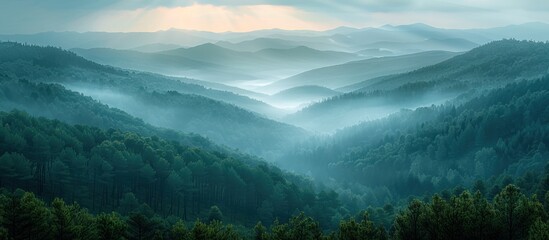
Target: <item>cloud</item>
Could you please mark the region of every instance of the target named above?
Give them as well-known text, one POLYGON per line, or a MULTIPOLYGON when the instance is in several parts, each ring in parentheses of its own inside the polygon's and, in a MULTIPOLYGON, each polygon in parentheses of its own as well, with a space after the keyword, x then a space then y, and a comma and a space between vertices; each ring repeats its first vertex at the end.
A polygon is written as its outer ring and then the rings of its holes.
POLYGON ((440 27, 454 28, 500 26, 534 21, 549 22, 549 1, 545 0, 406 0, 249 0, 98 0, 88 1, 46 0, 0 0, 0 33, 26 33, 50 31, 155 31, 170 28, 182 28, 215 31, 243 31, 270 28, 297 29, 324 29, 342 25, 357 27, 376 26, 387 24, 405 24, 421 22, 440 27))
POLYGON ((92 31, 155 31, 173 28, 196 30, 203 30, 216 32, 233 31, 249 31, 270 28, 297 29, 314 29, 319 30, 337 26, 342 22, 333 21, 317 22, 304 20, 302 17, 308 14, 293 7, 284 6, 262 5, 246 5, 235 7, 230 7, 211 5, 194 4, 189 6, 181 7, 170 7, 142 8, 131 10, 111 10, 99 11, 75 22, 74 27, 79 26, 83 26, 92 31))

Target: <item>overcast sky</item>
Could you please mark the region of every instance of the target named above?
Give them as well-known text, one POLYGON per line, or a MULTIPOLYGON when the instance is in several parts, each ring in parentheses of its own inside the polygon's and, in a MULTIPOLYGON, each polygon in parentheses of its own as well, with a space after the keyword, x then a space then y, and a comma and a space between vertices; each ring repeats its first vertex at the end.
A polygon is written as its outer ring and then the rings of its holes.
POLYGON ((246 31, 271 28, 324 30, 340 26, 363 27, 373 27, 389 24, 397 25, 401 24, 422 23, 445 28, 481 28, 533 22, 542 22, 549 23, 549 0, 380 0, 197 0, 193 1, 189 0, 0 0, 0 34, 31 33, 49 31, 104 31, 115 32, 156 31, 174 28, 221 32, 226 31, 246 31))

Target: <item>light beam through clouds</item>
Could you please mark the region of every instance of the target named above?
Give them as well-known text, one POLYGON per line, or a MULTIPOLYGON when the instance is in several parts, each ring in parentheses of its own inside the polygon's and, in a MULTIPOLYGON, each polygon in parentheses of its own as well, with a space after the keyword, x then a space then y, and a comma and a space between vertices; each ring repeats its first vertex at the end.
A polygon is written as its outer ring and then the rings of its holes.
POLYGON ((156 31, 174 28, 220 32, 229 31, 246 31, 276 28, 292 30, 299 29, 322 30, 339 26, 362 27, 375 27, 386 24, 402 24, 423 23, 442 28, 479 28, 501 26, 531 22, 542 22, 549 23, 549 0, 465 0, 461 1, 437 0, 310 0, 303 1, 289 0, 105 0, 83 1, 49 0, 0 0, 0 34, 31 33, 50 31, 113 31, 120 32, 143 31, 156 31))
POLYGON ((264 29, 277 28, 292 30, 302 29, 323 30, 328 28, 335 27, 343 23, 336 20, 329 22, 315 22, 302 19, 302 17, 308 14, 292 7, 286 6, 262 5, 243 6, 233 7, 194 4, 190 6, 169 8, 165 7, 147 8, 143 8, 132 10, 107 10, 98 12, 78 20, 73 27, 80 26, 84 26, 91 31, 151 31, 166 30, 170 28, 218 32, 233 31, 240 32, 264 29))

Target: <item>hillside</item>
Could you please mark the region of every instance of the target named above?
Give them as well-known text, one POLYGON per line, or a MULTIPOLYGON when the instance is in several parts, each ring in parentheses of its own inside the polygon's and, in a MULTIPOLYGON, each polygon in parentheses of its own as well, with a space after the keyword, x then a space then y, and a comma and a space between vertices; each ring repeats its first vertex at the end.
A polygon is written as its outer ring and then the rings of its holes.
POLYGON ((312 85, 308 86, 303 86, 287 89, 270 96, 269 101, 270 102, 288 106, 298 106, 321 100, 340 94, 340 92, 335 91, 328 88, 317 86, 312 85))
POLYGON ((177 56, 155 52, 151 53, 140 52, 131 50, 119 50, 103 48, 97 48, 93 49, 71 49, 71 51, 89 60, 103 64, 128 69, 140 71, 144 71, 173 76, 188 77, 188 78, 203 79, 216 82, 224 82, 238 80, 246 80, 255 79, 256 77, 242 73, 241 70, 208 62, 177 56))
POLYGON ((175 49, 183 47, 181 45, 173 44, 153 43, 149 44, 147 44, 128 49, 131 50, 148 53, 152 53, 156 52, 172 50, 175 49))
MULTIPOLYGON (((514 178, 539 176, 547 164, 545 160, 549 155, 546 145, 549 141, 549 108, 546 103, 549 96, 549 76, 539 79, 510 84, 502 88, 481 92, 469 101, 458 101, 448 104, 401 112, 382 119, 363 123, 340 131, 334 135, 323 140, 316 140, 297 146, 293 152, 281 159, 290 167, 311 173, 317 178, 340 183, 360 184, 373 193, 365 203, 377 202, 383 204, 384 199, 392 199, 414 195, 420 195, 456 186, 470 186, 477 180, 484 181, 494 187, 483 190, 487 194, 494 196, 502 186, 500 181, 507 178, 505 185, 512 183, 514 178)), ((537 192, 536 184, 530 185, 524 182, 517 182, 527 192, 537 192)))
MULTIPOLYGON (((549 24, 535 22, 494 28, 474 29, 444 29, 421 24, 402 25, 398 26, 386 25, 375 28, 370 27, 360 29, 344 27, 323 31, 297 31, 276 29, 247 32, 231 32, 219 33, 173 29, 155 32, 133 32, 129 33, 111 32, 50 32, 31 34, 0 34, 0 40, 20 42, 45 46, 55 46, 67 49, 78 48, 103 48, 126 49, 137 48, 147 45, 163 44, 185 46, 195 46, 207 43, 230 42, 236 45, 254 46, 257 38, 260 42, 270 41, 276 49, 291 43, 293 47, 298 46, 305 46, 317 49, 325 50, 355 52, 365 50, 364 45, 379 42, 414 43, 430 40, 460 39, 477 44, 483 44, 504 38, 509 38, 540 41, 549 40, 549 24), (276 42, 283 42, 282 46, 276 42)), ((446 49, 444 45, 435 50, 449 51, 456 48, 446 49)), ((243 48, 232 50, 249 51, 243 48)), ((231 49, 232 44, 223 46, 231 49)), ((258 46, 255 50, 260 50, 258 46)))
POLYGON ((183 48, 169 51, 159 52, 168 55, 178 56, 199 61, 206 62, 242 70, 254 76, 269 76, 276 72, 298 72, 307 70, 313 68, 341 63, 359 59, 360 56, 350 53, 331 51, 322 51, 302 46, 285 49, 268 48, 253 52, 234 51, 211 43, 205 44, 190 48, 183 48))
POLYGON ((334 89, 342 87, 376 77, 392 74, 401 73, 414 70, 423 67, 438 63, 457 55, 457 53, 444 52, 440 51, 429 52, 399 56, 375 58, 350 62, 338 65, 314 69, 276 82, 265 87, 269 89, 285 89, 298 86, 307 85, 317 85, 334 89))
POLYGON ((443 49, 444 51, 459 52, 467 51, 471 49, 480 46, 476 43, 472 42, 465 39, 457 38, 438 39, 434 38, 416 42, 396 42, 384 41, 371 43, 359 46, 362 48, 367 49, 384 49, 384 50, 399 54, 405 54, 429 51, 439 50, 443 49))
POLYGON ((271 38, 255 38, 257 39, 243 41, 235 43, 226 41, 220 41, 215 43, 216 45, 233 50, 238 51, 254 52, 269 48, 280 49, 288 49, 300 46, 301 44, 297 42, 294 42, 281 39, 271 38))
POLYGON ((299 46, 293 48, 285 49, 281 49, 269 48, 265 49, 255 52, 255 54, 267 59, 275 59, 279 61, 289 61, 293 63, 308 64, 312 63, 317 62, 321 64, 323 63, 344 62, 352 60, 359 59, 355 54, 343 52, 331 51, 320 51, 309 47, 303 46, 299 46))
MULTIPOLYGON (((233 93, 233 89, 229 88, 231 91, 221 86, 216 88, 209 88, 202 86, 203 82, 185 78, 174 78, 151 74, 137 72, 132 74, 132 81, 134 81, 150 90, 165 91, 173 90, 189 94, 194 94, 229 103, 248 110, 267 116, 275 118, 280 116, 280 110, 260 101, 247 97, 233 93)), ((147 54, 123 50, 101 49, 92 49, 88 50, 78 49, 72 49, 78 53, 93 59, 97 59, 106 63, 117 64, 114 66, 125 67, 134 67, 142 70, 154 68, 159 62, 163 67, 171 64, 178 64, 176 60, 169 56, 151 54, 147 54), (131 65, 134 63, 140 64, 137 66, 131 65), (162 59, 167 60, 164 63, 162 59)), ((5 48, 3 52, 10 51, 19 51, 22 49, 9 49, 5 48)), ((127 76, 124 71, 118 71, 118 75, 127 76)), ((202 63, 189 60, 193 64, 197 63, 201 66, 205 66, 202 63)), ((112 69, 102 68, 103 71, 112 71, 112 69)), ((81 88, 73 83, 71 86, 81 88)), ((250 94, 248 95, 256 97, 257 95, 250 94)), ((78 59, 74 61, 82 61, 82 59, 78 59)), ((213 74, 217 75, 214 70, 213 74)), ((179 68, 175 65, 174 68, 179 68)), ((215 83, 210 84, 215 85, 215 83)))
MULTIPOLYGON (((116 130, 103 130, 83 125, 73 126, 58 121, 32 117, 22 112, 15 111, 10 113, 0 112, 0 161, 2 165, 0 172, 3 185, 9 182, 10 190, 21 189, 33 192, 41 198, 50 199, 54 196, 76 202, 93 213, 116 211, 121 214, 141 214, 141 218, 149 219, 153 216, 177 216, 181 219, 190 221, 204 217, 213 206, 224 211, 223 215, 231 222, 251 227, 260 219, 270 223, 275 217, 286 220, 289 216, 290 209, 312 207, 333 210, 337 205, 328 206, 322 202, 305 202, 297 200, 312 196, 314 200, 317 195, 307 180, 284 173, 279 169, 252 158, 230 156, 224 153, 189 146, 157 137, 144 137, 136 133, 116 130), (287 199, 284 205, 277 202, 287 199)), ((154 220, 149 227, 156 227, 154 220)), ((7 200, 2 198, 1 206, 7 200)), ((18 212, 24 209, 11 209, 18 212)))
POLYGON ((392 89, 409 83, 424 82, 435 82, 438 84, 454 84, 458 82, 471 85, 497 83, 523 78, 539 77, 548 73, 549 61, 549 43, 509 40, 502 40, 500 41, 495 41, 474 49, 466 53, 435 65, 419 69, 412 72, 373 82, 358 91, 369 91, 379 89, 392 89))
POLYGON ((4 53, 0 59, 0 68, 7 77, 13 79, 32 79, 32 82, 53 82, 62 84, 91 96, 100 101, 123 110, 156 126, 167 127, 185 132, 194 132, 210 138, 217 143, 240 149, 245 152, 259 154, 264 156, 277 153, 288 144, 286 137, 291 136, 296 142, 307 134, 301 129, 264 118, 253 113, 229 104, 194 94, 185 94, 180 91, 186 89, 186 85, 158 76, 128 72, 99 65, 60 49, 25 46, 11 43, 2 45, 0 51, 4 53))
POLYGON ((470 90, 474 89, 478 90, 482 89, 502 86, 518 79, 536 78, 548 73, 549 65, 549 44, 543 43, 509 40, 502 40, 485 45, 440 63, 403 74, 371 79, 351 87, 363 87, 357 91, 337 96, 310 106, 296 113, 286 117, 286 121, 311 130, 331 132, 339 128, 353 125, 363 121, 377 119, 398 111, 403 108, 414 109, 418 107, 442 103, 470 90))
POLYGON ((195 134, 184 134, 171 130, 155 127, 118 109, 111 108, 89 97, 84 96, 79 93, 67 90, 63 86, 55 84, 35 83, 24 80, 17 80, 10 78, 5 75, 0 75, 0 111, 7 111, 18 110, 27 112, 35 116, 44 117, 50 119, 56 119, 71 124, 76 124, 92 126, 102 129, 119 129, 123 131, 131 131, 146 136, 157 136, 176 141, 186 145, 199 147, 206 149, 220 151, 226 151, 221 148, 213 144, 207 139, 195 134))

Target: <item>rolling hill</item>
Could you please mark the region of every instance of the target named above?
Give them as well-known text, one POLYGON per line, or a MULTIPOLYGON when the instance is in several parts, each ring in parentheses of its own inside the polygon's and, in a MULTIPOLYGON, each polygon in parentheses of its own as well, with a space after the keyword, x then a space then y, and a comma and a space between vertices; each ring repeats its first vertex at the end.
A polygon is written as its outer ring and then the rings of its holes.
POLYGON ((466 53, 437 64, 419 69, 408 73, 372 81, 357 91, 367 91, 389 89, 393 89, 405 84, 423 82, 435 82, 438 84, 453 84, 459 82, 473 86, 477 84, 483 85, 492 83, 499 84, 503 82, 523 78, 533 78, 542 76, 548 73, 549 61, 549 44, 540 42, 521 41, 513 40, 502 40, 489 43, 474 49, 466 53))
POLYGON ((461 186, 471 186, 477 181, 494 187, 479 188, 483 193, 493 197, 501 187, 504 180, 522 184, 524 191, 538 192, 538 185, 526 186, 523 179, 546 175, 547 159, 549 152, 545 146, 549 138, 549 108, 546 103, 549 96, 549 76, 510 83, 502 87, 480 91, 473 98, 441 105, 401 111, 388 117, 363 123, 344 129, 325 139, 314 139, 301 145, 295 146, 295 150, 280 159, 289 168, 308 173, 316 178, 339 182, 349 190, 342 193, 350 198, 362 196, 351 189, 365 189, 373 195, 364 202, 367 206, 373 202, 382 205, 387 199, 406 198, 410 195, 420 195, 430 192, 461 186))
POLYGON ((340 92, 335 91, 328 88, 312 85, 307 86, 303 86, 287 89, 270 96, 269 98, 269 102, 278 104, 279 105, 284 105, 288 107, 299 107, 305 104, 307 104, 328 98, 340 94, 340 92))
POLYGON ((147 71, 166 75, 187 77, 219 83, 234 84, 239 82, 260 79, 264 77, 272 78, 281 74, 290 75, 313 68, 359 59, 358 55, 349 53, 326 51, 321 51, 305 47, 297 47, 289 49, 265 49, 255 52, 246 52, 230 50, 210 43, 188 48, 179 48, 171 50, 151 53, 140 52, 131 50, 120 50, 104 48, 84 49, 71 49, 76 53, 90 60, 103 64, 124 68, 142 71, 147 71))
POLYGON ((365 81, 360 85, 361 89, 334 97, 308 107, 285 118, 287 122, 313 130, 330 132, 340 128, 353 125, 363 121, 377 119, 398 111, 403 108, 414 109, 418 107, 442 103, 470 90, 477 90, 489 88, 500 87, 515 80, 537 78, 549 73, 549 43, 508 40, 501 40, 484 45, 440 63, 402 74, 382 77, 365 81))
POLYGON ((104 48, 95 48, 93 49, 72 49, 70 50, 85 58, 99 63, 118 67, 140 71, 146 71, 160 74, 193 78, 221 82, 232 81, 236 79, 255 79, 256 77, 245 74, 240 70, 217 64, 189 58, 167 54, 155 53, 147 53, 130 50, 120 50, 104 48))
MULTIPOLYGON (((502 27, 481 29, 443 29, 421 24, 402 25, 398 26, 387 25, 376 28, 364 28, 360 29, 344 27, 323 31, 298 31, 275 29, 246 32, 233 32, 217 33, 175 29, 171 29, 166 31, 122 33, 110 32, 50 32, 31 34, 0 35, 0 40, 21 42, 46 46, 58 46, 66 49, 77 48, 104 48, 127 49, 137 48, 145 45, 164 44, 186 46, 194 46, 206 43, 220 42, 220 46, 228 42, 236 44, 226 44, 225 47, 235 46, 235 50, 251 51, 245 48, 237 49, 242 46, 248 46, 257 50, 264 44, 256 44, 254 39, 260 39, 262 43, 266 39, 276 39, 285 43, 281 45, 273 43, 278 48, 289 43, 299 43, 293 46, 305 46, 317 49, 325 50, 355 52, 366 49, 362 47, 366 44, 381 42, 415 43, 427 40, 460 39, 477 44, 484 44, 491 41, 506 38, 545 41, 549 39, 549 24, 535 22, 502 27)), ((451 49, 441 48, 435 50, 442 50, 451 51, 451 49)))
POLYGON ((151 44, 147 44, 132 48, 128 49, 129 50, 140 51, 138 52, 152 53, 156 52, 165 51, 171 50, 183 47, 183 46, 175 44, 154 43, 153 43, 151 44))
POLYGON ((267 48, 254 52, 245 52, 232 50, 210 43, 205 44, 190 48, 184 48, 168 51, 161 52, 162 54, 179 56, 194 60, 232 67, 240 69, 258 72, 268 70, 274 70, 279 68, 296 69, 305 69, 314 66, 320 66, 345 62, 359 59, 357 55, 350 53, 331 51, 321 51, 303 46, 299 46, 286 49, 267 48))
POLYGON ((288 49, 304 45, 303 43, 295 42, 281 39, 271 38, 255 38, 257 39, 243 41, 235 43, 227 41, 221 41, 214 43, 217 45, 229 49, 237 51, 254 52, 269 48, 280 49, 288 49))
POLYGON ((59 83, 89 95, 102 102, 116 107, 157 126, 166 127, 181 131, 198 133, 211 139, 217 143, 240 149, 245 152, 263 155, 275 154, 288 143, 287 137, 290 136, 297 141, 308 134, 305 131, 295 127, 270 120, 236 106, 194 94, 182 94, 187 87, 192 86, 203 88, 197 85, 185 84, 162 76, 130 72, 116 69, 98 64, 84 59, 72 53, 57 48, 28 46, 14 43, 1 43, 0 48, 0 71, 10 79, 29 79, 33 82, 59 83))
POLYGON ((343 64, 315 69, 278 81, 263 88, 271 90, 281 90, 298 86, 309 85, 317 85, 334 89, 373 78, 386 75, 406 72, 437 63, 448 59, 458 54, 456 53, 437 51, 428 52, 392 57, 383 57, 350 62, 343 64))

